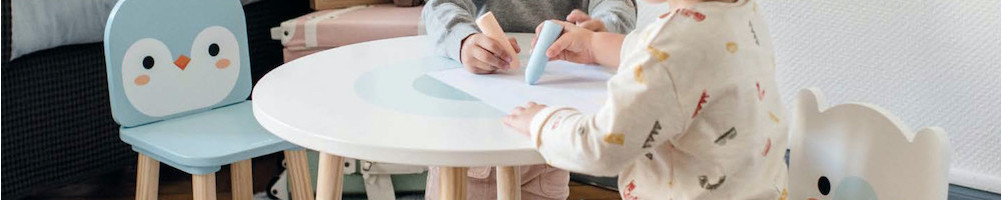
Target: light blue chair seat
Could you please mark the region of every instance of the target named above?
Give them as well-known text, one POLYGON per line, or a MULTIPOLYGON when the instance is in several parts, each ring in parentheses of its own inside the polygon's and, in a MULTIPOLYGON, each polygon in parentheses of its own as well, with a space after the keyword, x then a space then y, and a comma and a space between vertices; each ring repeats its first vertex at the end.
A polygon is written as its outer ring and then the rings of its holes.
POLYGON ((120 138, 125 142, 131 145, 135 151, 145 154, 171 166, 191 174, 206 174, 218 171, 220 166, 284 150, 294 149, 298 147, 275 136, 259 125, 253 117, 251 107, 251 100, 195 114, 136 127, 120 129, 120 138))

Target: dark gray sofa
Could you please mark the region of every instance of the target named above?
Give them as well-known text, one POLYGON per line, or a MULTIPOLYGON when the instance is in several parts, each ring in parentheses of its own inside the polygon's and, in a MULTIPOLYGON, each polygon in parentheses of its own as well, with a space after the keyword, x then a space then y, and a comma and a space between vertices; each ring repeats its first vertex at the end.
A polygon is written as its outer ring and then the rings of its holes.
MULTIPOLYGON (((110 113, 102 43, 94 43, 64 46, 32 53, 8 62, 11 37, 11 0, 3 0, 3 29, 2 100, 2 160, 2 194, 11 199, 21 199, 32 194, 86 179, 135 164, 136 155, 129 146, 119 140, 117 126, 110 113)), ((271 39, 269 29, 276 26, 281 22, 310 12, 308 1, 265 0, 244 6, 247 23, 253 80, 257 79, 283 62, 280 42, 271 39)))

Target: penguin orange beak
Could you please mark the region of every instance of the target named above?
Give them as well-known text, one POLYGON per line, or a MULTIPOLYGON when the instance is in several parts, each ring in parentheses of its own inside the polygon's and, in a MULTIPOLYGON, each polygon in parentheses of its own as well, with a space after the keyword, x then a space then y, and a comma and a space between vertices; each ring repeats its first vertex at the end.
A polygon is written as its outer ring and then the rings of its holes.
POLYGON ((187 65, 190 61, 191 59, 185 55, 181 55, 180 57, 175 60, 174 64, 179 68, 184 71, 187 65))

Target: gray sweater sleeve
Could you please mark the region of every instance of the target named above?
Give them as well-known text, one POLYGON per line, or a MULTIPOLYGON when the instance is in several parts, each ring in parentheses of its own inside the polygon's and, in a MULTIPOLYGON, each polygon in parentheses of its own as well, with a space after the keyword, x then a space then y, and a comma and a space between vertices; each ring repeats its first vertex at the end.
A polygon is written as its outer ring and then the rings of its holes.
POLYGON ((627 34, 635 28, 636 14, 637 12, 635 3, 631 0, 591 0, 589 3, 589 10, 588 12, 592 18, 601 20, 604 24, 608 32, 627 34))
POLYGON ((470 0, 429 0, 425 5, 422 12, 422 19, 426 27, 427 34, 434 40, 435 50, 435 54, 448 57, 458 61, 461 60, 459 56, 461 41, 468 36, 479 31, 474 23, 474 17, 477 9, 474 3, 470 0))

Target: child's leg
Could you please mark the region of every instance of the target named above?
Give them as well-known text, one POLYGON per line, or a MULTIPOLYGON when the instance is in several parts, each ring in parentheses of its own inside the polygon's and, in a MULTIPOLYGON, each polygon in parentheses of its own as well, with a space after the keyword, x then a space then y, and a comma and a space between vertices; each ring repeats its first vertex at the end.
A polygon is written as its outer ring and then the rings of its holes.
POLYGON ((568 171, 555 168, 544 164, 539 165, 525 166, 520 167, 520 171, 522 172, 522 198, 526 200, 541 199, 566 199, 569 195, 569 188, 568 188, 570 176, 568 171))
MULTIPOLYGON (((566 199, 569 194, 568 184, 569 178, 569 172, 545 165, 520 166, 522 185, 522 198, 526 200, 543 199, 566 199)), ((492 166, 491 168, 470 168, 468 172, 467 199, 496 199, 497 194, 496 175, 495 170, 492 166)), ((425 199, 439 199, 439 185, 438 167, 430 167, 426 184, 425 199)))
MULTIPOLYGON (((467 185, 466 189, 467 199, 496 199, 495 177, 493 174, 493 168, 487 167, 474 167, 468 169, 467 176, 467 185)), ((425 199, 433 200, 440 199, 439 176, 439 167, 433 166, 429 168, 426 184, 425 199)))

